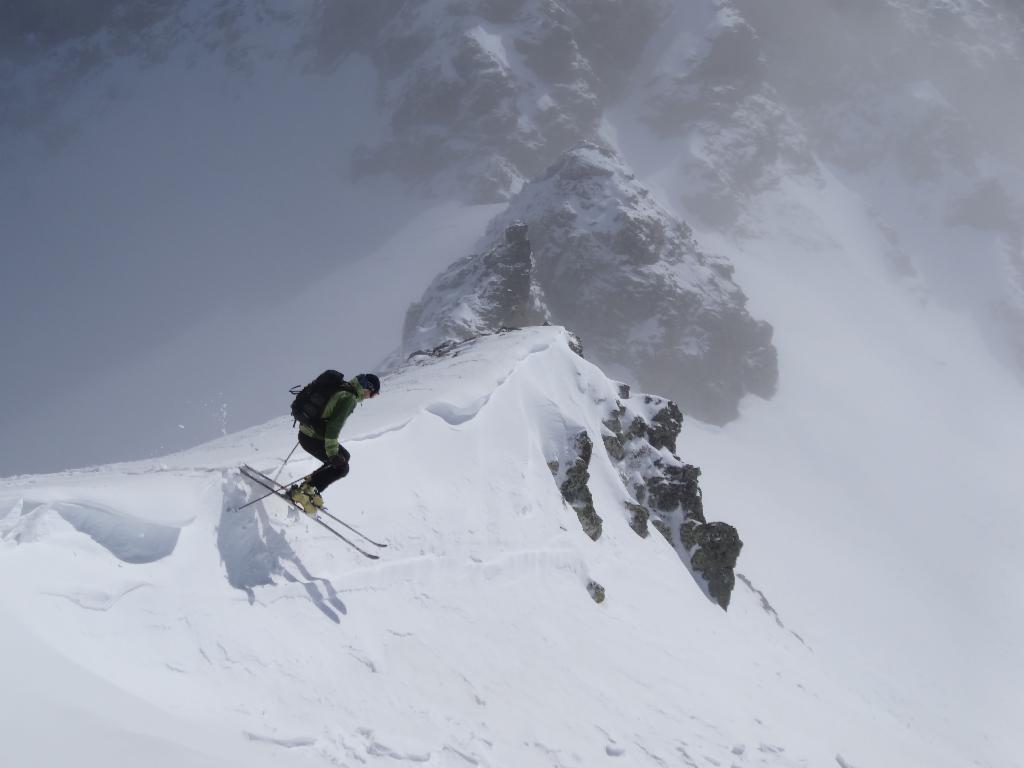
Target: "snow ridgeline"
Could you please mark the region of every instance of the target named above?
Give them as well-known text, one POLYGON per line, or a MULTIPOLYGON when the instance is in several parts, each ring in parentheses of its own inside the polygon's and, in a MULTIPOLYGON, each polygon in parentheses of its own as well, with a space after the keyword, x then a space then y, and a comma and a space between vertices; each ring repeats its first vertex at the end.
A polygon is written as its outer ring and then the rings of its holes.
MULTIPOLYGON (((745 576, 737 582, 728 614, 694 585, 678 555, 693 552, 695 568, 721 544, 715 524, 704 525, 694 470, 673 456, 680 415, 665 400, 630 394, 569 348, 574 338, 561 327, 540 327, 482 337, 422 356, 386 379, 383 397, 360 406, 344 432, 353 472, 324 495, 331 511, 390 545, 379 562, 369 562, 305 519, 294 520, 276 496, 239 510, 256 492, 235 469, 244 461, 274 473, 295 440, 288 418, 157 460, 0 481, 0 655, 14 662, 0 666, 0 733, 11 764, 136 766, 393 765, 397 759, 437 766, 665 765, 674 764, 795 767, 832 761, 840 751, 855 765, 893 754, 900 764, 948 765, 895 718, 878 717, 877 696, 859 686, 859 673, 822 666, 745 576), (647 522, 673 541, 645 534, 647 522)), ((308 473, 317 462, 293 457, 285 477, 308 473)))
MULTIPOLYGON (((591 539, 646 538, 648 516, 689 562, 686 530, 703 521, 696 485, 677 484, 676 495, 690 506, 671 510, 664 498, 674 478, 694 472, 671 454, 680 425, 678 411, 661 399, 630 395, 570 350, 571 334, 553 326, 485 337, 422 356, 385 382, 386 397, 360 408, 345 433, 353 458, 353 474, 325 495, 334 512, 391 542, 383 564, 369 571, 357 556, 304 521, 297 524, 275 497, 238 511, 237 506, 262 491, 245 483, 234 469, 244 461, 275 470, 294 439, 286 418, 155 462, 142 462, 7 480, 0 487, 0 569, 6 584, 20 584, 3 599, 4 618, 44 642, 39 668, 77 667, 71 699, 62 685, 37 685, 36 669, 14 689, 45 712, 70 708, 79 745, 46 744, 34 727, 14 742, 24 758, 70 759, 78 748, 111 758, 105 745, 122 738, 121 730, 173 736, 214 764, 234 753, 218 733, 185 737, 179 721, 192 715, 218 720, 216 700, 238 711, 251 740, 295 746, 319 746, 318 737, 279 737, 273 717, 261 727, 253 723, 253 672, 273 665, 295 681, 296 696, 337 650, 321 627, 339 627, 354 612, 348 590, 386 591, 409 582, 430 593, 438 575, 457 570, 472 582, 506 581, 520 572, 563 572, 578 586, 580 599, 621 599, 588 564, 581 521, 591 539), (96 712, 91 700, 113 720, 86 736, 96 712), (141 715, 127 716, 125 700, 140 699, 141 715), (631 491, 616 472, 629 474, 631 491), (303 616, 289 632, 295 613, 303 616)), ((378 638, 350 656, 364 672, 379 673, 378 638)), ((314 463, 299 457, 286 471, 304 474, 314 463)), ((729 598, 717 580, 713 591, 724 606, 729 598)), ((277 712, 288 723, 294 700, 277 712)), ((647 545, 671 552, 658 535, 647 545)), ((11 710, 5 722, 20 722, 25 716, 11 710)), ((677 578, 694 585, 677 561, 677 578)), ((194 760, 172 751, 168 760, 194 760)), ((239 759, 252 760, 251 750, 240 750, 239 759)))
MULTIPOLYGON (((698 467, 683 462, 676 454, 676 444, 684 419, 676 403, 661 397, 643 394, 632 395, 629 385, 611 382, 600 376, 602 384, 591 383, 588 392, 602 417, 600 426, 568 420, 565 415, 554 424, 544 420, 534 426, 544 437, 544 457, 564 501, 575 510, 585 533, 596 542, 603 532, 603 518, 595 507, 590 481, 595 439, 599 438, 605 449, 602 470, 618 476, 620 504, 608 512, 626 515, 631 529, 645 539, 649 534, 649 521, 697 575, 698 581, 711 598, 727 609, 735 580, 734 569, 742 545, 735 527, 721 522, 708 523, 704 517, 698 467)), ((480 337, 461 342, 451 341, 411 358, 412 364, 428 364, 431 359, 454 357, 477 344, 480 337)), ((456 425, 467 417, 461 410, 434 405, 427 409, 456 425)), ((567 349, 583 357, 582 341, 572 333, 561 328, 567 349)), ((498 335, 523 332, 519 329, 504 329, 498 335)))

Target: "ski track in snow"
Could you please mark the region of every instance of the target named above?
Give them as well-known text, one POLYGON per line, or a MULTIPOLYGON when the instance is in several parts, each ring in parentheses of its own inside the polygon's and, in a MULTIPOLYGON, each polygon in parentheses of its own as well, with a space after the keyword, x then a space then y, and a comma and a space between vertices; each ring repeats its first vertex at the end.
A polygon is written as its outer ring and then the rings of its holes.
POLYGON ((98 591, 94 592, 61 593, 47 592, 39 593, 44 595, 64 599, 86 610, 104 612, 110 610, 124 597, 140 589, 153 586, 148 583, 138 583, 127 587, 115 593, 98 591))
POLYGON ((562 570, 582 577, 588 570, 585 562, 577 550, 566 549, 532 549, 504 552, 485 561, 473 555, 462 557, 431 555, 392 559, 345 572, 341 577, 347 586, 341 591, 373 589, 388 590, 401 585, 420 585, 457 576, 468 586, 529 575, 543 575, 554 570, 562 570))
POLYGON ((265 743, 289 749, 313 746, 316 742, 316 738, 303 736, 290 738, 272 737, 246 731, 244 733, 245 737, 253 741, 265 743))
POLYGON ((412 417, 400 423, 374 432, 364 433, 358 435, 350 438, 345 438, 344 443, 369 442, 386 435, 402 431, 414 421, 415 417, 412 417))

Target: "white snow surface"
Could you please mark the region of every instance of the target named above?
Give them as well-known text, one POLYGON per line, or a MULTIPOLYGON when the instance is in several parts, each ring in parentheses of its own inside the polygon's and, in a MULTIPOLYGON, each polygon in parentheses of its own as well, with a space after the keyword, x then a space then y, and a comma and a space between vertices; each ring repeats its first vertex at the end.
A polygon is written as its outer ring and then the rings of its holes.
MULTIPOLYGON (((359 406, 342 435, 352 455, 352 473, 324 494, 331 511, 388 545, 378 562, 365 559, 274 497, 241 510, 235 508, 257 492, 235 472, 242 461, 274 473, 295 440, 290 420, 280 419, 162 459, 0 481, 0 657, 0 733, 7 765, 227 765, 632 766, 992 766, 963 735, 978 723, 932 714, 933 691, 905 688, 879 643, 866 641, 860 659, 841 653, 821 620, 845 610, 832 581, 865 578, 864 601, 886 601, 874 588, 887 559, 872 551, 868 534, 838 553, 827 535, 807 542, 787 533, 816 536, 764 499, 779 484, 818 490, 826 484, 821 466, 796 479, 755 471, 755 457, 737 464, 750 473, 731 492, 713 480, 704 495, 708 512, 757 496, 764 521, 736 520, 747 543, 740 567, 754 580, 793 570, 781 561, 806 555, 808 567, 829 569, 798 583, 776 575, 767 594, 778 614, 740 580, 728 613, 709 602, 670 546, 656 533, 643 540, 629 528, 621 480, 596 439, 590 485, 605 533, 593 543, 560 497, 547 463, 569 433, 585 427, 595 437, 618 392, 616 383, 569 350, 564 329, 549 327, 481 338, 447 359, 424 359, 387 377, 382 397, 359 406), (607 600, 597 605, 585 589, 591 578, 607 588, 607 600)), ((714 458, 712 479, 731 463, 715 454, 715 432, 703 428, 701 451, 714 458)), ((317 462, 299 455, 284 469, 288 478, 312 470, 317 462)), ((755 430, 773 411, 761 404, 740 429, 755 430)), ((896 625, 861 628, 862 636, 900 634, 896 625)), ((818 521, 846 533, 859 521, 818 521)), ((840 508, 869 512, 869 500, 855 499, 840 508)), ((914 519, 927 536, 930 516, 925 506, 914 519)), ((687 459, 691 441, 685 426, 679 451, 687 459)))
MULTIPOLYGON (((606 532, 592 543, 557 494, 545 464, 548 445, 571 427, 597 427, 611 385, 593 367, 565 351, 557 328, 490 338, 457 357, 406 370, 385 381, 385 395, 359 409, 343 436, 354 457, 352 474, 326 494, 332 511, 390 544, 380 561, 370 563, 307 521, 292 521, 275 498, 240 514, 230 509, 248 490, 232 471, 243 461, 274 470, 295 442, 284 419, 164 459, 0 481, 0 741, 6 766, 397 766, 781 766, 1021 768, 1019 729, 1024 716, 1022 390, 965 313, 1009 286, 992 233, 936 225, 957 187, 895 184, 893 173, 832 174, 824 161, 820 186, 786 176, 744 215, 744 236, 700 228, 679 199, 681 159, 703 149, 638 131, 630 101, 606 114, 608 134, 661 205, 695 227, 701 247, 730 259, 753 314, 774 324, 781 384, 773 400, 745 402, 740 420, 718 429, 687 420, 679 446, 683 459, 701 466, 706 515, 737 525, 745 544, 738 567, 770 603, 739 581, 728 614, 711 604, 657 533, 642 541, 627 527, 617 479, 596 439, 592 489, 606 532), (584 589, 591 577, 607 587, 607 602, 595 605, 584 589), (894 249, 919 273, 893 276, 894 249), (879 220, 900 231, 901 244, 885 241, 879 220)), ((376 87, 367 63, 352 57, 338 76, 296 87, 284 76, 234 102, 239 108, 195 129, 196 108, 171 113, 167 124, 188 140, 167 153, 167 132, 152 132, 177 70, 192 74, 173 93, 220 106, 229 83, 172 56, 166 76, 138 82, 130 66, 90 85, 134 104, 111 141, 122 160, 108 167, 95 149, 112 123, 83 124, 76 148, 26 189, 83 224, 40 231, 8 215, 13 241, 103 245, 84 223, 123 219, 122 200, 138 211, 149 187, 184 191, 159 226, 118 234, 127 246, 164 244, 170 265, 193 253, 204 281, 245 299, 244 317, 203 322, 52 406, 62 419, 113 412, 101 398, 119 375, 148 383, 201 378, 194 350, 209 347, 232 370, 225 392, 284 391, 279 379, 326 352, 320 335, 280 366, 266 359, 307 328, 300 304, 336 298, 346 317, 370 317, 394 338, 329 340, 328 358, 371 361, 397 339, 401 311, 448 261, 467 253, 493 211, 442 206, 410 223, 395 212, 395 193, 338 183, 350 145, 382 124, 367 108, 376 87), (380 209, 394 237, 330 280, 280 306, 204 269, 224 243, 196 238, 211 210, 219 231, 243 233, 239 251, 333 253, 339 241, 352 251, 344 224, 380 209), (274 185, 252 172, 262 136, 288 141, 266 168, 274 185), (157 149, 167 173, 136 176, 133 163, 157 149), (325 155, 319 134, 338 135, 356 115, 358 125, 325 155), (291 198, 317 203, 264 217, 291 198), (216 208, 191 194, 197 186, 215 189, 216 208)), ((648 74, 690 71, 729 12, 711 0, 680 5, 636 79, 638 100, 648 74)), ((473 21, 478 45, 521 75, 514 45, 473 21)), ((524 121, 556 104, 539 86, 523 92, 524 121)), ((196 435, 196 425, 163 396, 166 423, 196 435)), ((37 157, 16 147, 5 156, 15 180, 37 157)), ((912 15, 940 5, 966 12, 988 3, 901 3, 912 15)), ((95 107, 86 91, 68 103, 71 116, 95 107)), ((22 186, 4 196, 7 213, 21 212, 22 186)), ((67 431, 97 440, 100 429, 83 420, 67 431)), ((309 472, 314 462, 292 459, 285 476, 309 472)), ((902 112, 890 111, 877 124, 899 126, 902 112)), ((851 124, 854 147, 871 136, 851 124)), ((913 95, 941 107, 923 85, 913 95)))

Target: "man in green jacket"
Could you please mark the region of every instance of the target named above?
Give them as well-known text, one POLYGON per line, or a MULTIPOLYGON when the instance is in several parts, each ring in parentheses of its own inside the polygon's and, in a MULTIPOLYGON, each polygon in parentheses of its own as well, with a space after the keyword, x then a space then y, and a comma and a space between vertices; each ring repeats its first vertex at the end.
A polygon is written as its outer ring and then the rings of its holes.
POLYGON ((298 439, 300 444, 307 453, 324 462, 323 466, 311 473, 302 485, 292 486, 288 493, 289 497, 309 515, 315 515, 317 510, 323 507, 322 492, 332 483, 348 475, 350 454, 339 442, 338 436, 344 424, 359 403, 380 393, 380 379, 374 374, 360 374, 349 382, 349 387, 340 390, 328 400, 323 410, 319 424, 300 424, 298 439))

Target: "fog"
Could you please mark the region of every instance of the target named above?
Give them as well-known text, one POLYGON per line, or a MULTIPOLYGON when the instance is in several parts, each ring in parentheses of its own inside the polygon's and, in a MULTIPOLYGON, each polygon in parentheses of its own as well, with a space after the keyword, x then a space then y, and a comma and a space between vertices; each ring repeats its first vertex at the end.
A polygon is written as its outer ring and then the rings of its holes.
POLYGON ((869 214, 883 243, 864 244, 865 264, 882 256, 895 278, 923 302, 935 302, 968 315, 984 329, 984 343, 1024 383, 1024 144, 1019 127, 1024 121, 1024 103, 1018 97, 1024 71, 1024 22, 1020 3, 817 2, 792 0, 769 4, 737 0, 742 23, 724 22, 697 3, 680 4, 659 33, 665 38, 646 59, 639 88, 615 110, 616 134, 632 165, 660 195, 682 209, 684 219, 700 228, 758 239, 762 235, 753 207, 765 216, 771 205, 761 204, 792 180, 822 191, 835 179, 854 196, 850 205, 869 214), (719 29, 703 59, 667 44, 700 28, 719 29))
MULTIPOLYGON (((837 653, 885 680, 878 717, 899 717, 909 734, 940 734, 985 765, 1011 765, 1024 688, 1020 604, 1021 420, 1024 416, 1024 102, 1020 98, 1024 37, 1020 2, 669 0, 507 0, 397 2, 248 0, 85 5, 54 1, 0 3, 0 356, 0 477, 163 455, 288 413, 288 388, 331 366, 350 374, 373 368, 399 346, 405 310, 450 262, 471 252, 519 184, 584 137, 607 144, 644 189, 625 196, 656 200, 730 276, 752 318, 772 324, 779 385, 740 400, 719 426, 685 415, 679 455, 702 468, 701 487, 709 518, 734 523, 745 541, 741 567, 827 668, 837 653), (611 44, 623 16, 639 20, 611 44)), ((577 204, 582 227, 615 217, 593 197, 577 204)), ((603 310, 613 309, 628 279, 608 272, 603 310)), ((662 270, 657 230, 637 249, 662 270)), ((387 442, 413 456, 426 448, 397 432, 387 442)), ((564 280, 565 302, 576 300, 583 280, 564 280)), ((608 370, 640 391, 636 370, 608 370)), ((714 308, 701 314, 711 329, 724 327, 714 308)), ((625 250, 615 241, 606 258, 614 264, 625 250)), ((542 205, 558 214, 570 196, 542 205)))
POLYGON ((48 104, 56 82, 40 73, 45 57, 5 69, 8 116, 17 115, 24 124, 7 128, 0 143, 0 222, 3 246, 0 304, 5 368, 0 399, 0 475, 43 471, 165 453, 287 411, 287 387, 304 381, 329 364, 350 371, 371 366, 397 343, 397 324, 345 311, 362 287, 336 282, 336 293, 305 304, 295 299, 375 251, 413 208, 385 182, 350 180, 349 155, 372 129, 374 73, 357 57, 328 75, 302 74, 299 64, 273 61, 255 75, 224 66, 225 50, 193 51, 184 46, 161 64, 141 66, 129 56, 61 90, 60 104, 48 104))
MULTIPOLYGON (((364 49, 401 4, 391 3, 346 24, 351 5, 285 4, 115 3, 7 2, 0 6, 0 317, 5 376, 0 391, 0 476, 163 454, 286 412, 288 388, 329 365, 351 372, 372 367, 398 345, 403 312, 444 264, 471 251, 493 209, 448 207, 445 195, 425 196, 413 168, 357 177, 352 158, 396 128, 415 168, 433 168, 441 157, 424 158, 436 125, 415 136, 430 109, 409 88, 395 103, 409 124, 388 123, 389 96, 403 88, 401 67, 420 54, 424 23, 379 57, 390 77, 364 49)), ((967 313, 988 330, 987 343, 1008 366, 1024 371, 1024 262, 1021 99, 1007 97, 1020 82, 1020 4, 993 5, 983 24, 910 3, 780 3, 734 2, 754 31, 694 70, 692 53, 715 22, 717 5, 631 0, 637 27, 614 45, 593 36, 605 30, 597 13, 586 28, 585 52, 594 58, 595 102, 559 114, 548 134, 524 133, 501 160, 520 172, 542 167, 606 107, 604 131, 663 202, 701 232, 735 234, 748 200, 793 178, 814 178, 821 160, 864 204, 890 242, 880 247, 911 295, 967 313), (713 139, 734 130, 751 144, 690 164, 683 161, 694 129, 713 139), (653 76, 659 69, 694 75, 683 85, 702 94, 687 100, 653 76), (764 116, 735 109, 751 93, 773 106, 764 116), (639 35, 660 13, 666 21, 641 56, 639 35), (637 67, 631 78, 611 65, 621 56, 637 67), (668 120, 652 140, 652 110, 668 120)), ((502 151, 502 138, 486 131, 491 114, 449 116, 446 152, 462 143, 473 163, 502 151)), ((481 15, 498 25, 531 4, 482 2, 481 15)), ((591 6, 568 3, 578 16, 591 6)))
MULTIPOLYGON (((1019 290, 1024 221, 1024 139, 1019 128, 1024 122, 1024 102, 1020 98, 1024 33, 1023 5, 1012 1, 987 4, 981 15, 967 16, 982 4, 861 3, 787 1, 770 9, 757 2, 738 3, 762 37, 768 79, 800 114, 819 154, 843 173, 843 180, 878 206, 879 217, 903 232, 905 250, 913 254, 911 262, 937 296, 956 308, 970 308, 984 321, 993 311, 993 299, 1009 286, 1011 295, 1019 290), (946 246, 926 248, 912 239, 910 222, 916 218, 921 227, 946 230, 946 246), (790 21, 798 16, 815 34, 801 34, 790 21), (926 195, 933 195, 940 207, 929 209, 926 195), (910 203, 897 197, 916 194, 921 198, 910 203), (888 197, 880 187, 896 185, 888 197)), ((1005 332, 1015 337, 1023 330, 1018 318, 1005 332)))

